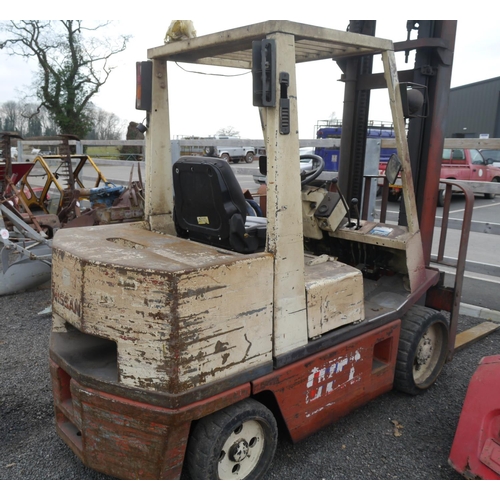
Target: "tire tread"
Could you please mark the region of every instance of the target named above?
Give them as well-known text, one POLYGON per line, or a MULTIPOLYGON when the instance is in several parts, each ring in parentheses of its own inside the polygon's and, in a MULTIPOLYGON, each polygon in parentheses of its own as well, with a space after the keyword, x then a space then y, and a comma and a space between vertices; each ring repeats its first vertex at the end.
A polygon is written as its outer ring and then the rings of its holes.
MULTIPOLYGON (((413 376, 413 361, 418 344, 423 333, 430 325, 439 322, 446 326, 447 331, 448 329, 446 317, 440 312, 420 305, 414 305, 406 314, 402 320, 397 359, 395 369, 394 388, 402 392, 413 395, 418 394, 426 390, 416 386, 413 376)), ((444 350, 447 350, 447 342, 445 342, 444 350)), ((435 378, 430 382, 429 387, 434 382, 435 378)), ((436 377, 439 373, 441 366, 436 377)))
POLYGON ((247 479, 258 479, 267 471, 276 450, 278 429, 273 414, 267 407, 252 399, 246 399, 207 416, 198 421, 190 436, 186 451, 186 463, 188 471, 192 479, 202 480, 211 479, 217 479, 214 475, 217 468, 218 457, 213 455, 218 446, 218 441, 223 438, 226 429, 237 418, 243 419, 247 416, 252 416, 259 419, 263 423, 268 426, 268 448, 264 451, 267 455, 263 463, 258 466, 247 479))

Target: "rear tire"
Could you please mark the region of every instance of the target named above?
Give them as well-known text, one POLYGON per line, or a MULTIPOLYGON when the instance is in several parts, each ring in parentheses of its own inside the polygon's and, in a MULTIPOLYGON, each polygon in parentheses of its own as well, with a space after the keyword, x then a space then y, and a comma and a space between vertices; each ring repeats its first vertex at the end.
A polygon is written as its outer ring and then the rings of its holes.
POLYGON ((443 207, 444 205, 445 195, 445 191, 446 190, 442 189, 438 191, 437 207, 443 207))
POLYGON ((445 363, 448 350, 448 323, 444 315, 440 312, 423 306, 415 305, 407 312, 402 321, 395 374, 394 387, 399 391, 414 395, 424 392, 436 381, 445 363))
POLYGON ((221 160, 222 159, 228 162, 229 164, 230 158, 229 154, 225 153, 224 152, 221 156, 221 160))
MULTIPOLYGON (((484 196, 485 199, 495 199, 496 195, 495 193, 485 193, 484 196)), ((496 178, 495 178, 491 181, 494 182, 500 182, 500 179, 496 178)))
POLYGON ((260 403, 252 399, 246 399, 201 419, 196 425, 189 439, 186 454, 186 460, 187 468, 192 479, 198 480, 219 479, 260 479, 268 469, 273 459, 277 444, 277 437, 278 433, 276 421, 271 411, 260 403))

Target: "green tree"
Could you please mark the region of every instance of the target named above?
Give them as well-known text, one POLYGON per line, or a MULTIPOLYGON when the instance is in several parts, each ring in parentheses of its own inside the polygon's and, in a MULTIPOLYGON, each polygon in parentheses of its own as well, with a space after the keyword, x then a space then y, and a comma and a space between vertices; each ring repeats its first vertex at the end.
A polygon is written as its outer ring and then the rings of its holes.
POLYGON ((36 95, 40 103, 39 109, 44 107, 58 126, 60 133, 75 134, 83 139, 92 127, 92 117, 88 107, 91 100, 106 82, 113 69, 109 60, 115 55, 125 50, 130 36, 122 35, 112 40, 98 34, 107 34, 106 28, 110 26, 109 22, 100 23, 77 20, 45 21, 35 20, 7 21, 0 25, 0 31, 7 33, 7 37, 0 42, 0 49, 7 49, 10 54, 36 58, 39 66, 39 72, 36 84, 36 95))

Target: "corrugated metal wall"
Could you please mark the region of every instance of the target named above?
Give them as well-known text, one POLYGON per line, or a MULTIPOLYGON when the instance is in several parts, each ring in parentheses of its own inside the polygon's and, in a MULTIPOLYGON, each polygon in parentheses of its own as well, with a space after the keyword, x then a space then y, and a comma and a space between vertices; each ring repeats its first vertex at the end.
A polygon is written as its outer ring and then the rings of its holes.
POLYGON ((482 134, 489 134, 489 138, 496 138, 500 137, 500 77, 499 77, 451 89, 449 107, 446 125, 445 137, 478 137, 482 134))

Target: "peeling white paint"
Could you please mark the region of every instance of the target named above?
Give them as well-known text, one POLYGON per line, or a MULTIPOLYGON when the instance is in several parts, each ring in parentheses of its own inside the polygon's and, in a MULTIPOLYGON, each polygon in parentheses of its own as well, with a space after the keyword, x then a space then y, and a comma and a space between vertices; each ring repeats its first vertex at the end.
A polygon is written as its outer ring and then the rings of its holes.
POLYGON ((62 233, 56 242, 53 263, 54 290, 53 299, 53 312, 83 332, 111 340, 117 343, 118 370, 121 383, 132 387, 183 392, 271 362, 273 322, 273 257, 266 253, 244 255, 232 253, 222 254, 215 248, 169 236, 152 233, 137 225, 122 224, 114 227, 104 226, 99 231, 82 228, 74 231, 87 237, 80 238, 78 248, 72 247, 73 237, 62 233), (117 248, 116 241, 124 241, 126 236, 128 241, 142 241, 142 246, 133 244, 117 248), (199 248, 203 249, 203 263, 192 261, 199 248), (147 255, 148 267, 138 264, 147 255), (99 265, 93 258, 99 253, 99 265), (228 296, 232 304, 228 308, 228 296))
POLYGON ((314 338, 334 329, 364 319, 364 294, 362 274, 359 270, 337 261, 329 260, 319 262, 314 265, 309 265, 310 260, 306 258, 305 273, 306 287, 308 334, 309 338, 314 338))
POLYGON ((331 360, 322 366, 316 366, 311 369, 306 381, 306 404, 316 401, 321 397, 329 395, 333 392, 349 383, 354 383, 360 379, 356 374, 356 365, 362 361, 362 357, 360 352, 357 350, 351 354, 331 360), (347 366, 349 369, 346 375, 342 377, 335 377, 338 375, 344 373, 347 366))

